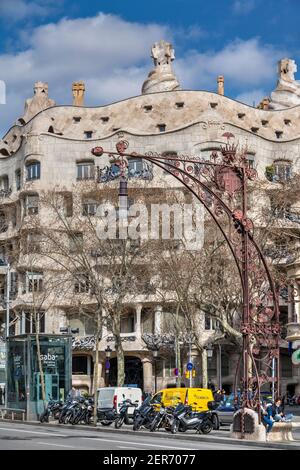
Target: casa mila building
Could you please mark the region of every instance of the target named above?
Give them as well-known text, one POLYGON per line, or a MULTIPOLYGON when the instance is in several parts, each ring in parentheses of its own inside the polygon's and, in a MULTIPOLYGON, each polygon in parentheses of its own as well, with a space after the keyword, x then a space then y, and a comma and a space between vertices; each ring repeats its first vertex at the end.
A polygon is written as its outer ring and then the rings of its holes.
MULTIPOLYGON (((216 92, 193 90, 183 90, 173 70, 174 51, 171 44, 161 41, 151 47, 154 66, 142 86, 140 95, 102 106, 88 107, 84 105, 85 86, 83 82, 73 83, 73 104, 58 104, 48 97, 48 83, 35 82, 33 97, 26 100, 24 115, 16 120, 0 141, 0 210, 1 226, 0 241, 1 259, 10 262, 10 335, 34 333, 35 328, 29 299, 33 289, 42 290, 44 271, 28 264, 28 253, 18 249, 25 222, 39 216, 39 198, 41 193, 59 187, 71 195, 86 180, 97 178, 100 189, 118 188, 119 181, 109 177, 105 158, 97 160, 90 149, 99 146, 112 152, 119 140, 130 142, 130 151, 142 153, 150 152, 207 157, 226 142, 225 133, 231 133, 240 146, 246 147, 249 165, 257 170, 259 178, 267 187, 264 206, 274 213, 274 220, 279 233, 287 228, 300 235, 300 205, 293 201, 285 210, 275 211, 269 194, 277 190, 279 183, 300 171, 300 82, 295 79, 296 66, 293 60, 284 59, 279 62, 277 88, 267 97, 263 97, 259 107, 252 107, 227 97, 224 90, 224 76, 217 77, 216 92)), ((168 313, 154 292, 137 292, 127 311, 121 325, 125 357, 125 383, 139 385, 146 391, 153 391, 155 373, 158 388, 174 383, 175 358, 173 353, 157 359, 154 366, 153 353, 143 338, 168 330, 168 313)), ((79 328, 79 333, 73 340, 73 385, 90 393, 92 389, 95 358, 99 354, 99 387, 107 383, 105 369, 107 345, 111 350, 109 383, 113 384, 116 359, 112 334, 103 327, 99 350, 95 351, 93 319, 81 317, 79 310, 70 316, 67 305, 52 305, 41 318, 39 328, 41 333, 59 334, 62 327, 79 328)), ((300 295, 300 263, 299 246, 279 246, 270 251, 270 261, 276 263, 276 250, 281 252, 280 263, 286 277, 293 281, 295 292, 290 302, 288 295, 280 297, 280 318, 283 329, 281 344, 281 372, 283 391, 300 394, 300 367, 292 363, 289 351, 289 343, 300 339, 300 295)), ((220 385, 228 391, 232 390, 239 356, 235 347, 225 342, 212 346, 213 351, 208 360, 208 378, 216 387, 220 385)), ((130 186, 152 192, 178 186, 178 182, 161 169, 152 167, 132 157, 129 162, 130 186)), ((214 322, 199 312, 199 323, 202 335, 208 338, 213 334, 214 322)), ((3 266, 1 272, 2 299, 0 317, 3 331, 5 322, 5 286, 7 269, 3 266)), ((192 359, 196 368, 195 385, 201 384, 201 361, 192 347, 192 359)), ((38 258, 37 240, 26 223, 29 251, 33 249, 38 258)), ((81 295, 78 288, 73 297, 81 295)))

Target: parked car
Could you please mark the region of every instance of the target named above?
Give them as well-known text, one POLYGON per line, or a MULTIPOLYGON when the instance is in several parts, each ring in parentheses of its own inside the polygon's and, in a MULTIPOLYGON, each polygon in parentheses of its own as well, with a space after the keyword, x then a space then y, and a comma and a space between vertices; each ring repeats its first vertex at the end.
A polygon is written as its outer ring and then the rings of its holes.
MULTIPOLYGON (((117 413, 119 413, 120 407, 124 400, 129 400, 139 406, 142 404, 142 391, 140 388, 130 387, 107 387, 103 388, 98 388, 98 397, 97 406, 98 410, 103 409, 113 409, 117 413)), ((128 408, 128 415, 133 417, 135 406, 134 406, 128 408)))
POLYGON ((214 400, 212 392, 210 389, 196 388, 168 388, 161 390, 153 396, 151 403, 155 405, 156 409, 159 410, 161 405, 164 407, 170 407, 178 405, 180 403, 191 406, 193 411, 201 412, 209 410, 208 402, 213 402, 214 400))

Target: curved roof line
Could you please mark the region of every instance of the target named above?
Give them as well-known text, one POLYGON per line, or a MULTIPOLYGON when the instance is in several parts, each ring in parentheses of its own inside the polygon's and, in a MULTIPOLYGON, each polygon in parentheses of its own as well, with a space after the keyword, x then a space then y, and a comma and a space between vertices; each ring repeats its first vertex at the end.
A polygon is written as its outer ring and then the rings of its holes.
POLYGON ((212 94, 216 96, 221 97, 234 102, 251 109, 256 110, 263 112, 285 112, 288 110, 300 107, 300 104, 289 108, 274 110, 265 110, 259 109, 230 97, 224 96, 226 95, 221 95, 214 91, 202 90, 191 90, 187 89, 185 90, 174 90, 148 93, 143 95, 138 95, 126 98, 103 105, 93 106, 76 106, 68 104, 55 105, 40 111, 22 126, 16 124, 10 127, 8 131, 4 135, 2 141, 10 131, 15 127, 20 128, 24 127, 28 124, 38 116, 49 109, 62 108, 89 109, 99 109, 114 105, 120 103, 152 95, 157 95, 169 93, 194 92, 199 93, 212 94))

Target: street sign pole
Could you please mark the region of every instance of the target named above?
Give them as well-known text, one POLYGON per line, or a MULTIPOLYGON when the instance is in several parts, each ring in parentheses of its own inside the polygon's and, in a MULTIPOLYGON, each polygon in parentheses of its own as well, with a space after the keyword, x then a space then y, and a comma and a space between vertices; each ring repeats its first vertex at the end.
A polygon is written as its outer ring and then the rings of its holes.
MULTIPOLYGON (((192 363, 192 359, 191 355, 192 357, 191 350, 191 341, 189 341, 189 363, 192 363)), ((189 380, 189 387, 192 388, 192 371, 190 371, 189 380)))

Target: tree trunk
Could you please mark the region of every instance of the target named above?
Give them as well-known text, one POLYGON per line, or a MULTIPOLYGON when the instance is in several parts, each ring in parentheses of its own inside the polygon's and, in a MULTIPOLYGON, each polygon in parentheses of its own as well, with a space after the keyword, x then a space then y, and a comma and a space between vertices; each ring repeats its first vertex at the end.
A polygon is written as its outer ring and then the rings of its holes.
MULTIPOLYGON (((41 388, 42 398, 44 410, 45 410, 46 406, 46 401, 45 384, 44 375, 41 358, 41 352, 39 336, 39 325, 37 321, 36 315, 35 315, 36 335, 35 334, 36 339, 37 349, 37 354, 38 364, 40 376, 41 388)), ((39 395, 38 398, 39 400, 39 395)))
POLYGON ((117 386, 121 388, 124 384, 125 378, 125 364, 124 351, 122 346, 121 337, 119 336, 115 336, 116 340, 115 339, 115 344, 117 356, 117 386))
POLYGON ((95 347, 95 352, 94 373, 93 392, 94 400, 93 421, 94 426, 97 426, 97 409, 98 395, 97 391, 98 387, 98 375, 99 355, 99 351, 98 353, 99 347, 99 338, 97 334, 96 338, 95 347))
POLYGON ((201 356, 202 374, 202 386, 203 388, 207 388, 208 384, 208 376, 207 357, 207 352, 205 348, 203 348, 201 352, 201 356))

